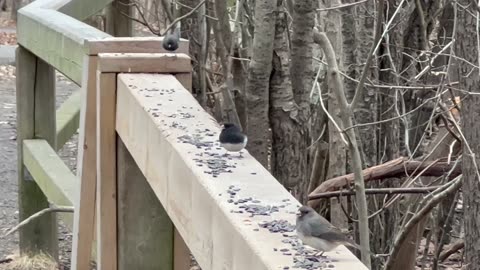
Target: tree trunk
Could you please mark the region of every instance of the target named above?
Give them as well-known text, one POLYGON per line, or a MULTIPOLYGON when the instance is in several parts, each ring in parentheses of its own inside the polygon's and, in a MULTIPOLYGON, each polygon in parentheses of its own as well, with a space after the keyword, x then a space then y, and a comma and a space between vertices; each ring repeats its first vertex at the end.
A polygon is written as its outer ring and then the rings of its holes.
MULTIPOLYGON (((385 38, 385 45, 380 48, 379 55, 382 55, 379 62, 381 71, 379 73, 379 81, 385 84, 397 85, 401 85, 399 73, 401 71, 403 55, 402 54, 406 30, 409 26, 408 21, 415 8, 405 4, 400 10, 393 22, 396 26, 395 30, 388 33, 385 38)), ((400 225, 398 221, 400 216, 399 208, 399 203, 398 202, 378 216, 380 217, 372 220, 373 233, 372 244, 376 252, 381 253, 386 253, 390 250, 395 233, 400 225), (385 226, 385 224, 390 224, 390 226, 385 226)), ((399 119, 381 124, 378 133, 378 155, 377 162, 382 163, 397 158, 400 154, 400 143, 401 133, 399 119)), ((379 95, 378 104, 378 112, 379 120, 388 119, 399 115, 397 109, 400 105, 396 89, 390 89, 379 95)), ((386 9, 386 17, 385 21, 389 21, 394 15, 395 9, 387 7, 390 5, 397 7, 401 1, 399 0, 389 0, 389 5, 385 5, 386 9)), ((415 242, 412 247, 410 246, 402 250, 408 253, 407 255, 402 254, 404 261, 410 261, 409 255, 416 256, 415 242)), ((394 180, 372 186, 381 188, 398 187, 399 182, 394 180)), ((377 196, 375 202, 382 202, 386 196, 377 196)), ((375 263, 373 269, 382 269, 379 264, 375 263)), ((413 269, 399 265, 396 269, 413 269)), ((373 207, 378 209, 378 203, 373 207)), ((417 239, 415 234, 412 238, 417 239)))
MULTIPOLYGON (((292 37, 291 78, 294 97, 295 101, 299 107, 299 113, 297 117, 299 122, 302 137, 299 141, 299 148, 302 154, 299 160, 299 164, 304 168, 305 176, 309 176, 308 155, 307 147, 310 145, 310 133, 308 124, 308 120, 310 116, 310 99, 309 95, 312 87, 313 79, 313 29, 315 21, 315 6, 316 1, 310 0, 295 0, 294 7, 292 27, 292 37)), ((296 198, 303 202, 307 202, 308 177, 304 177, 300 183, 296 183, 295 194, 296 198)))
MULTIPOLYGON (((205 69, 209 52, 208 48, 210 28, 209 22, 205 16, 207 11, 212 4, 208 1, 200 7, 195 15, 182 20, 181 28, 182 38, 190 40, 189 45, 189 54, 192 59, 192 64, 193 70, 192 77, 192 92, 196 97, 200 104, 206 109, 207 97, 206 93, 207 91, 207 83, 206 76, 208 76, 205 69), (197 42, 193 42, 194 39, 197 42)), ((197 6, 200 2, 200 0, 183 0, 182 3, 190 7, 197 6)), ((192 10, 183 6, 180 10, 180 15, 184 15, 192 10)), ((207 14, 213 16, 215 14, 207 14)))
POLYGON ((270 123, 269 118, 269 82, 272 69, 272 59, 275 30, 275 15, 277 7, 277 0, 257 0, 255 3, 255 32, 252 49, 252 57, 249 64, 248 77, 246 84, 247 106, 247 121, 246 132, 249 138, 247 149, 265 168, 270 169, 268 156, 271 139, 270 123))
MULTIPOLYGON (((305 149, 301 149, 299 143, 302 137, 301 131, 297 121, 298 109, 296 102, 295 104, 290 77, 290 65, 289 61, 290 55, 288 42, 286 34, 287 24, 286 14, 283 12, 278 12, 276 21, 274 49, 273 56, 273 69, 270 84, 270 119, 272 130, 272 156, 271 160, 272 168, 272 173, 280 183, 288 189, 292 188, 298 183, 307 177, 303 160, 305 149)), ((278 5, 281 10, 283 0, 279 0, 278 5)))
POLYGON ((133 28, 132 24, 132 20, 125 18, 123 14, 128 14, 131 16, 133 8, 132 8, 130 0, 114 0, 106 9, 106 27, 105 25, 106 32, 116 37, 128 37, 132 36, 133 28))
POLYGON ((463 169, 464 183, 463 190, 464 208, 465 244, 465 265, 467 270, 480 270, 480 181, 478 173, 478 164, 480 164, 480 126, 478 120, 480 117, 480 95, 478 97, 480 81, 480 75, 478 70, 472 71, 471 63, 478 63, 478 50, 476 25, 477 21, 472 15, 478 16, 479 12, 475 8, 470 0, 459 0, 457 6, 458 13, 457 34, 456 40, 455 53, 459 58, 459 68, 460 88, 468 92, 478 94, 476 95, 468 95, 462 102, 462 114, 463 130, 466 142, 463 144, 468 146, 463 148, 463 169))
POLYGON ((21 7, 22 1, 20 0, 13 0, 12 3, 11 15, 10 16, 11 20, 16 21, 17 21, 17 12, 21 7))
MULTIPOLYGON (((346 174, 347 164, 347 145, 343 142, 340 134, 331 121, 330 120, 328 125, 329 139, 329 163, 327 177, 329 179, 346 174)), ((344 70, 343 65, 345 56, 343 47, 344 41, 342 33, 343 23, 341 13, 334 11, 327 12, 328 13, 325 25, 325 31, 335 51, 339 70, 344 70)), ((347 218, 340 204, 346 205, 347 200, 345 196, 342 198, 332 198, 330 201, 330 220, 332 224, 340 228, 347 228, 348 224, 347 218)), ((332 116, 334 121, 342 128, 341 123, 342 123, 341 116, 344 112, 340 109, 339 101, 334 98, 328 98, 328 111, 332 116)), ((336 84, 331 81, 331 77, 326 77, 326 84, 328 88, 328 93, 334 93, 332 87, 336 84)), ((342 5, 339 0, 332 0, 327 7, 342 5)), ((341 81, 343 82, 343 77, 341 81)))

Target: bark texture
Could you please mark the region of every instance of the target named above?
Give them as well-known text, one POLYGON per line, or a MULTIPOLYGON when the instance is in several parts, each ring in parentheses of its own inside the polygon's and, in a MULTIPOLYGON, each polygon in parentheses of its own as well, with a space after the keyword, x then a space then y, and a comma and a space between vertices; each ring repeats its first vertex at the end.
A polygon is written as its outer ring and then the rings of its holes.
MULTIPOLYGON (((327 177, 329 179, 346 174, 347 164, 347 145, 343 142, 340 133, 330 120, 328 125, 329 151, 329 163, 327 177)), ((343 47, 344 37, 349 40, 349 37, 341 35, 343 26, 342 17, 339 12, 328 12, 325 24, 325 31, 335 52, 339 70, 344 70, 343 65, 345 59, 344 48, 349 51, 347 46, 343 47)), ((346 205, 346 197, 342 198, 332 198, 330 201, 330 216, 332 224, 340 228, 346 228, 348 220, 344 213, 340 204, 346 205)), ((328 98, 328 110, 335 122, 339 124, 341 128, 345 128, 340 124, 342 123, 341 116, 344 113, 339 105, 339 100, 334 98, 328 98)), ((332 77, 326 77, 326 84, 328 88, 328 93, 333 93, 335 83, 331 81, 332 77)), ((339 0, 332 0, 327 7, 342 5, 339 0)), ((340 77, 341 82, 344 82, 343 77, 340 77)))
POLYGON ((282 0, 278 0, 279 7, 276 21, 275 32, 275 38, 273 56, 273 67, 270 85, 270 120, 272 131, 272 173, 280 183, 288 189, 292 188, 301 181, 307 178, 306 171, 306 164, 304 158, 305 149, 301 148, 299 142, 303 139, 297 117, 298 115, 298 108, 294 99, 290 77, 290 58, 289 47, 286 33, 287 21, 286 13, 280 12, 282 7, 282 0))
MULTIPOLYGON (((298 118, 302 137, 299 141, 299 147, 303 154, 299 161, 305 169, 306 175, 309 175, 308 156, 307 148, 310 142, 310 134, 308 124, 308 120, 310 116, 310 99, 309 95, 312 87, 313 79, 313 29, 315 22, 315 13, 316 1, 312 0, 295 0, 294 7, 292 27, 291 72, 291 76, 294 98, 299 108, 298 118)), ((308 176, 300 182, 296 184, 295 193, 296 197, 302 202, 306 202, 308 185, 308 176)))
MULTIPOLYGON (((478 168, 475 164, 480 164, 480 128, 478 120, 480 117, 480 96, 476 95, 468 95, 462 102, 462 114, 463 130, 466 141, 469 145, 474 154, 469 153, 468 147, 464 147, 463 171, 464 181, 463 191, 464 207, 465 247, 465 265, 467 270, 480 270, 480 180, 478 176, 478 168)), ((472 63, 478 63, 478 50, 476 26, 476 20, 471 14, 479 15, 471 1, 465 0, 460 0, 457 5, 458 13, 458 23, 455 52, 458 57, 472 63), (467 6, 469 10, 462 8, 467 6)), ((466 91, 472 93, 479 94, 480 76, 478 69, 472 72, 472 66, 464 61, 459 60, 459 75, 461 88, 466 91)))
POLYGON ((248 77, 246 85, 247 105, 247 121, 246 132, 249 137, 248 150, 265 168, 270 169, 268 157, 269 145, 271 139, 271 134, 269 122, 269 83, 272 67, 272 60, 273 44, 275 32, 275 16, 277 5, 277 0, 257 0, 255 3, 255 32, 252 49, 252 57, 249 64, 248 77))

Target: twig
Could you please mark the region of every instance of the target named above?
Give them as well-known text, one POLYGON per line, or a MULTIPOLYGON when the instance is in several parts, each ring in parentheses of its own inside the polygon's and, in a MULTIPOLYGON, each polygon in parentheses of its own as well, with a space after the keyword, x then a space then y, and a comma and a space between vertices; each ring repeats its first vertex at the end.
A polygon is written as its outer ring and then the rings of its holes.
POLYGON ((200 3, 191 10, 185 14, 179 17, 178 17, 165 28, 161 35, 162 36, 166 34, 170 28, 171 28, 178 22, 190 16, 198 9, 203 5, 204 5, 206 0, 202 0, 200 3))
POLYGON ((439 257, 439 261, 444 261, 451 255, 455 253, 461 249, 464 248, 465 244, 464 240, 461 240, 457 242, 450 245, 448 249, 441 253, 439 257))
POLYGON ((316 9, 318 11, 325 11, 337 9, 341 9, 344 8, 349 7, 360 4, 367 2, 369 0, 362 0, 357 2, 344 4, 332 7, 316 9))
POLYGON ((54 212, 74 212, 74 207, 68 206, 59 206, 61 207, 55 206, 51 206, 53 207, 43 209, 25 219, 16 226, 7 232, 3 237, 6 237, 11 234, 28 224, 34 220, 38 218, 47 213, 54 212))
POLYGON ((137 3, 133 3, 134 8, 135 7, 143 21, 142 21, 127 14, 121 11, 120 12, 122 15, 128 18, 145 26, 154 34, 160 36, 160 32, 159 31, 154 29, 148 22, 143 12, 137 3))
POLYGON ((413 113, 422 108, 426 105, 431 101, 439 98, 436 95, 433 97, 425 99, 425 101, 409 111, 403 114, 395 116, 390 118, 372 122, 356 124, 350 127, 347 127, 343 130, 345 131, 352 128, 363 127, 373 125, 383 124, 389 122, 402 118, 408 115, 413 113))
MULTIPOLYGON (((374 188, 366 189, 364 193, 372 195, 379 194, 418 194, 429 193, 439 188, 441 186, 432 186, 430 187, 424 187, 402 188, 374 188)), ((322 193, 318 193, 314 195, 309 196, 309 200, 313 200, 320 199, 335 197, 346 196, 350 196, 355 195, 355 192, 350 190, 341 190, 339 191, 333 191, 322 193)))
MULTIPOLYGON (((353 110, 360 99, 363 95, 364 89, 364 84, 366 79, 369 72, 368 71, 370 68, 373 58, 377 51, 381 40, 385 34, 388 30, 388 25, 383 34, 380 34, 382 29, 383 23, 383 12, 384 0, 379 0, 378 3, 377 11, 376 26, 373 43, 368 55, 366 62, 363 68, 362 74, 360 78, 359 82, 356 87, 354 96, 351 103, 350 102, 349 107, 353 112, 353 110)), ((402 5, 400 3, 398 10, 402 5)), ((393 20, 393 17, 390 19, 393 20)))
MULTIPOLYGON (((348 149, 351 154, 352 166, 352 170, 354 174, 354 179, 358 212, 361 258, 363 263, 369 268, 371 268, 370 247, 370 239, 368 223, 368 208, 366 200, 364 178, 363 180, 362 161, 354 129, 351 129, 345 132, 348 142, 348 149)), ((349 106, 346 97, 342 81, 338 72, 337 62, 333 47, 325 33, 318 33, 318 31, 314 31, 314 35, 319 36, 320 46, 324 53, 327 60, 328 66, 327 76, 329 76, 328 80, 332 82, 332 91, 338 101, 340 108, 343 112, 341 116, 343 126, 353 126, 353 112, 349 106)), ((384 0, 380 0, 382 4, 384 0)))
MULTIPOLYGON (((340 136, 345 145, 348 145, 348 143, 344 135, 342 130, 328 111, 325 106, 322 98, 320 98, 320 104, 322 109, 339 133, 340 136)), ((314 81, 313 87, 316 87, 319 95, 321 97, 322 95, 321 89, 318 83, 318 78, 320 74, 321 70, 319 67, 315 80, 314 81)), ((313 88, 312 91, 313 93, 313 88)))
POLYGON ((430 70, 433 65, 433 64, 437 57, 441 54, 453 44, 453 41, 450 41, 449 43, 442 48, 440 52, 436 53, 430 60, 430 64, 425 67, 421 72, 414 77, 414 80, 418 80, 426 73, 430 70))
MULTIPOLYGON (((446 218, 442 217, 442 220, 443 224, 440 229, 441 233, 436 245, 434 257, 432 265, 432 270, 437 270, 438 268, 439 261, 439 257, 443 248, 446 243, 447 239, 447 231, 450 226, 455 213, 455 209, 457 205, 457 201, 458 193, 457 193, 452 197, 450 208, 446 218)), ((438 215, 441 215, 441 211, 439 211, 438 215)))
POLYGON ((391 256, 388 258, 384 270, 391 270, 394 265, 403 242, 410 233, 411 229, 412 229, 439 203, 446 197, 452 193, 457 191, 461 187, 462 183, 462 177, 458 175, 458 177, 443 186, 449 186, 437 194, 432 196, 416 214, 412 217, 398 234, 393 245, 391 256))
POLYGON ((4 259, 0 259, 0 264, 9 263, 14 260, 11 258, 6 258, 4 259))

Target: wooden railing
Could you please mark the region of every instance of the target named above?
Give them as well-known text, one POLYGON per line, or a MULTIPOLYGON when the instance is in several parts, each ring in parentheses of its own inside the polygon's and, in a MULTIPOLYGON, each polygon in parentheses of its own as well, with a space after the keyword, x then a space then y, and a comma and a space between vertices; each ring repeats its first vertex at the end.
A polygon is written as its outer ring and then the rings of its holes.
MULTIPOLYGON (((77 20, 85 19, 112 1, 85 1, 37 0, 19 11, 18 27, 17 82, 18 147, 20 220, 50 205, 74 206, 74 215, 63 214, 63 218, 73 231, 72 269, 89 269, 95 230, 97 269, 189 269, 190 251, 203 269, 291 269, 304 255, 298 255, 291 244, 297 241, 293 231, 274 233, 261 224, 280 221, 293 224, 299 203, 248 153, 243 158, 223 156, 224 152, 216 143, 220 125, 196 102, 191 93, 191 64, 188 55, 188 41, 183 40, 175 54, 163 52, 160 38, 115 38, 77 20), (55 110, 55 69, 82 87, 55 110), (73 174, 56 153, 79 129, 77 176, 73 174), (251 215, 255 208, 265 207, 267 215, 251 215)), ((58 252, 55 214, 49 214, 20 229, 20 248, 22 253, 46 252, 56 258, 58 252)), ((366 269, 345 247, 329 254, 332 261, 323 263, 334 265, 336 269, 366 269)))

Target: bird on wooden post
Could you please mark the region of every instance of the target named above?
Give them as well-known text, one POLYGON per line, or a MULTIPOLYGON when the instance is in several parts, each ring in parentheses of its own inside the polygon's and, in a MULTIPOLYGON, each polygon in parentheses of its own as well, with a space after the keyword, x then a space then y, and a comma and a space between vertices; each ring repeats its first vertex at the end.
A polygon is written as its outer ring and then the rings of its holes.
POLYGON ((340 245, 344 245, 360 249, 360 247, 352 240, 348 238, 337 228, 331 224, 323 217, 310 207, 306 206, 301 206, 297 212, 296 227, 297 235, 304 245, 306 245, 316 249, 320 252, 320 257, 324 252, 328 252, 334 249, 340 245))
POLYGON ((242 157, 241 149, 244 149, 247 144, 248 139, 246 135, 242 133, 239 127, 232 123, 225 123, 222 128, 222 130, 219 136, 220 145, 228 151, 231 152, 240 152, 240 157, 242 157))
POLYGON ((166 33, 163 39, 162 44, 163 48, 168 51, 175 51, 178 49, 180 40, 180 28, 178 24, 177 26, 175 26, 166 33))

